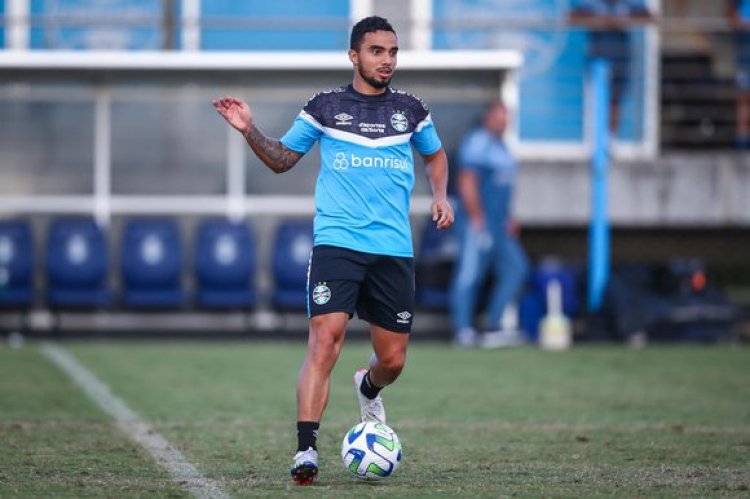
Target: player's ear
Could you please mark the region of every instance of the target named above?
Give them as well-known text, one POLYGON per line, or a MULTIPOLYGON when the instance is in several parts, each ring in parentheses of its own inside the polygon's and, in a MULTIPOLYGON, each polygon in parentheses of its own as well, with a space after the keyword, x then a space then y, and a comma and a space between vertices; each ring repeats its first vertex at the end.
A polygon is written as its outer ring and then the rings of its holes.
POLYGON ((358 56, 358 52, 351 48, 348 52, 349 59, 355 66, 359 64, 358 56))

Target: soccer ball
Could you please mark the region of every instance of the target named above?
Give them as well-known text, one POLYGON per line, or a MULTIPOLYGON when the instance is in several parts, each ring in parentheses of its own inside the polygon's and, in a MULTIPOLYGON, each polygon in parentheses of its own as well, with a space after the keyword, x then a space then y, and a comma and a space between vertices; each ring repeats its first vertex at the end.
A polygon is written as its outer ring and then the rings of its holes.
POLYGON ((374 422, 363 422, 354 426, 344 437, 341 448, 341 455, 345 467, 356 476, 361 479, 369 479, 378 480, 388 477, 396 470, 402 459, 402 449, 401 444, 395 432, 385 424, 374 422))

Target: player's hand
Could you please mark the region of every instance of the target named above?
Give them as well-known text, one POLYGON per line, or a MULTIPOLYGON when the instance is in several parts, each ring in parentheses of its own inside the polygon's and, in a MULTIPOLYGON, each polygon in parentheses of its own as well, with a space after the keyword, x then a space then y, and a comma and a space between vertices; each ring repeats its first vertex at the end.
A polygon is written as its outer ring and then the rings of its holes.
POLYGON ((229 96, 225 96, 212 102, 218 113, 233 127, 244 135, 249 130, 253 123, 252 114, 248 105, 242 100, 229 96))
POLYGON ((451 226, 454 222, 454 212, 452 207, 448 201, 444 199, 441 200, 433 201, 431 205, 432 220, 437 223, 437 229, 445 229, 451 226))

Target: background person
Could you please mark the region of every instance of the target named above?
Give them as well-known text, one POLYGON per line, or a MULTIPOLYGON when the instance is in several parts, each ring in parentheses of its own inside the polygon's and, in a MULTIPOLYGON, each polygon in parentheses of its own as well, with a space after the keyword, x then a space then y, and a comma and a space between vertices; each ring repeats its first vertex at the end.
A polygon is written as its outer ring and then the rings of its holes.
POLYGON ((485 111, 481 126, 469 132, 462 140, 458 156, 456 186, 461 203, 457 209, 458 225, 462 246, 451 292, 451 311, 455 343, 459 346, 473 346, 480 340, 481 345, 487 347, 511 346, 522 342, 520 330, 502 330, 501 321, 505 308, 517 296, 525 281, 528 267, 527 258, 517 238, 516 229, 511 216, 511 202, 518 164, 511 155, 503 139, 509 117, 507 108, 499 101, 490 104, 485 111), (487 308, 486 333, 479 339, 474 324, 479 292, 491 272, 495 277, 487 308))

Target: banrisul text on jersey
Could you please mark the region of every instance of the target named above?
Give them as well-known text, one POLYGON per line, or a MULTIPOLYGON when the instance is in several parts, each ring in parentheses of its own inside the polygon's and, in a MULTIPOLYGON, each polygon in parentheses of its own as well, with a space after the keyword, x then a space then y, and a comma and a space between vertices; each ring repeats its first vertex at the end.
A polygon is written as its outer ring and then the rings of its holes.
POLYGON ((290 129, 280 140, 285 147, 301 153, 307 153, 316 141, 320 141, 321 167, 316 187, 315 243, 347 248, 362 252, 396 256, 414 256, 409 221, 410 196, 414 183, 414 163, 411 145, 422 155, 431 155, 442 147, 427 107, 419 98, 405 92, 389 88, 380 95, 362 95, 350 85, 317 94, 305 105, 290 129))

